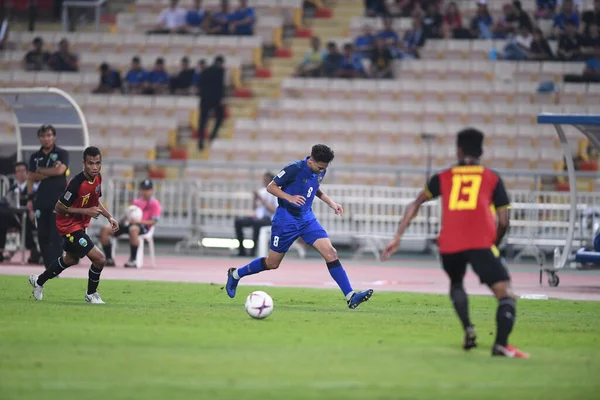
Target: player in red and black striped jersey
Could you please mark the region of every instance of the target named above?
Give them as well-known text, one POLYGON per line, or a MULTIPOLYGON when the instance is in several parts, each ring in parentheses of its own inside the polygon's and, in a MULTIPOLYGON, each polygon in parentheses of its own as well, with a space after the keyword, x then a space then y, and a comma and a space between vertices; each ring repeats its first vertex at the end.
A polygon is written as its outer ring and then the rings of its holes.
POLYGON ((457 133, 457 153, 459 164, 436 174, 430 179, 425 188, 411 204, 407 206, 395 237, 386 247, 382 255, 383 260, 388 259, 397 249, 402 236, 423 203, 437 197, 441 197, 442 209, 441 228, 438 239, 439 250, 443 267, 450 280, 450 296, 465 331, 464 349, 468 350, 476 346, 476 332, 469 318, 468 301, 463 282, 468 263, 483 283, 487 284, 495 295, 499 303, 496 316, 497 330, 495 342, 492 348, 492 355, 522 358, 528 358, 530 355, 508 344, 508 337, 512 330, 516 316, 515 298, 510 288, 510 276, 500 257, 497 247, 507 231, 509 224, 509 198, 501 178, 495 172, 480 165, 484 135, 478 130, 469 128, 457 133))
POLYGON ((97 147, 87 147, 83 154, 83 171, 72 178, 69 182, 66 189, 55 205, 56 216, 56 226, 63 239, 63 255, 54 261, 46 271, 39 276, 35 275, 30 276, 29 281, 33 288, 33 297, 38 300, 43 300, 43 286, 50 279, 56 277, 68 267, 78 264, 80 259, 87 256, 92 262, 89 272, 88 287, 85 297, 86 302, 94 304, 104 304, 97 291, 101 273, 106 261, 105 256, 100 249, 96 247, 86 232, 91 219, 102 215, 109 220, 113 231, 118 230, 118 223, 110 214, 99 200, 102 194, 101 185, 102 179, 100 174, 102 159, 100 151, 97 147))

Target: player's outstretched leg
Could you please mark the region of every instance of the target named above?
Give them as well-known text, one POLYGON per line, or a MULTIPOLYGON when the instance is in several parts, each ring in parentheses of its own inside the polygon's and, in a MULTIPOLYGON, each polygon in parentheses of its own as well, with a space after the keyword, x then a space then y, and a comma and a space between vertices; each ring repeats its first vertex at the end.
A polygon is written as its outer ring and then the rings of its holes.
POLYGON ((236 294, 236 291, 239 280, 245 276, 256 274, 265 270, 277 269, 286 253, 278 253, 270 250, 268 256, 254 259, 248 264, 240 268, 229 268, 227 275, 226 292, 230 298, 234 298, 236 294))
POLYGON ((105 257, 98 247, 94 247, 87 255, 92 262, 92 264, 88 272, 88 285, 85 297, 85 302, 92 304, 104 304, 104 302, 97 291, 100 280, 100 276, 106 261, 105 257))
POLYGON ((495 343, 492 348, 492 355, 497 356, 513 358, 530 358, 529 354, 518 349, 514 346, 508 344, 508 338, 513 328, 516 318, 516 303, 514 298, 511 294, 509 288, 509 281, 504 281, 493 284, 491 288, 498 300, 498 306, 496 315, 497 329, 495 343))
MULTIPOLYGON (((329 272, 331 276, 338 285, 345 297, 349 308, 354 310, 362 303, 369 300, 373 293, 373 289, 369 289, 363 292, 355 292, 350 283, 347 275, 341 263, 338 258, 336 250, 328 237, 321 237, 312 243, 313 247, 322 255, 325 260, 329 272)), ((310 237, 304 240, 308 243, 310 243, 310 237)))
POLYGON ((37 300, 41 301, 43 298, 43 291, 44 285, 47 281, 60 275, 65 269, 78 263, 79 259, 65 252, 63 255, 52 262, 48 269, 38 276, 39 275, 31 275, 29 278, 29 282, 33 288, 33 297, 37 300))

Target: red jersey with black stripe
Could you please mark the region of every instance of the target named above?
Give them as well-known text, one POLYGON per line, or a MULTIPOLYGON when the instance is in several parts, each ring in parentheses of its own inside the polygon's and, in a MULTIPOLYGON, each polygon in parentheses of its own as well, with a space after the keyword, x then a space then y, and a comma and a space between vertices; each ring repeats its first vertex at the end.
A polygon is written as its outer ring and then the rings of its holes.
POLYGON ((438 239, 439 250, 441 254, 450 254, 468 250, 485 249, 491 248, 495 245, 497 237, 497 229, 495 209, 511 206, 504 184, 499 175, 489 169, 479 165, 460 165, 442 171, 431 178, 425 188, 426 192, 431 199, 441 196, 442 210, 441 227, 438 239))
MULTIPOLYGON (((102 194, 101 185, 102 179, 100 174, 96 175, 91 181, 87 179, 83 171, 70 180, 65 191, 62 195, 59 200, 66 208, 87 208, 94 207, 99 205, 99 200, 102 194)), ((67 214, 57 213, 56 224, 59 233, 63 236, 79 230, 84 230, 88 227, 91 217, 79 214, 67 214)))

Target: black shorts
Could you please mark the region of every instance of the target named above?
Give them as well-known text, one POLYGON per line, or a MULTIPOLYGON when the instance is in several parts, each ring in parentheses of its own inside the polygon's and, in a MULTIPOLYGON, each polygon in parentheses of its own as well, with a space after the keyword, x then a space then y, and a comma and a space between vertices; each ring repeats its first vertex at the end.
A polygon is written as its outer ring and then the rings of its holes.
POLYGON ((511 280, 508 271, 499 257, 492 249, 478 249, 476 250, 469 250, 457 253, 441 254, 442 265, 445 271, 448 275, 452 283, 462 283, 466 270, 467 264, 470 264, 473 270, 478 276, 481 283, 491 286, 498 282, 511 280))
POLYGON ((87 255, 95 246, 90 237, 83 230, 79 230, 63 236, 63 247, 64 251, 68 253, 76 256, 80 258, 86 257, 87 255))
POLYGON ((119 230, 113 234, 116 238, 117 237, 124 234, 129 234, 129 230, 131 226, 135 225, 139 225, 140 230, 139 234, 142 235, 148 233, 149 229, 147 225, 143 224, 124 224, 120 223, 119 226, 119 230))

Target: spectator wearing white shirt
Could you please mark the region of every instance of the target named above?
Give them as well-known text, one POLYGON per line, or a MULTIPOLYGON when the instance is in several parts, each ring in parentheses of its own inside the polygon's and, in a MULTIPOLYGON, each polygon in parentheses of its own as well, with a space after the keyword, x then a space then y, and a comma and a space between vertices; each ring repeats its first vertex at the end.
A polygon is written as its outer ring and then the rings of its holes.
POLYGON ((253 216, 243 217, 239 217, 235 219, 234 223, 237 239, 239 243, 238 252, 238 256, 246 256, 246 250, 243 244, 243 228, 252 227, 253 231, 253 236, 254 246, 251 251, 250 256, 255 258, 260 229, 265 226, 270 226, 273 215, 278 206, 278 201, 276 197, 266 191, 266 186, 273 180, 274 176, 271 172, 266 172, 263 176, 263 186, 258 190, 254 192, 255 211, 253 216))
POLYGON ((170 6, 162 11, 157 20, 157 25, 156 29, 146 32, 149 34, 157 34, 180 33, 187 33, 186 22, 187 13, 185 9, 178 7, 179 0, 170 0, 170 6))
POLYGON ((518 34, 511 39, 508 43, 504 49, 504 59, 511 60, 529 60, 529 54, 533 40, 533 36, 527 27, 521 26, 519 29, 518 34))

